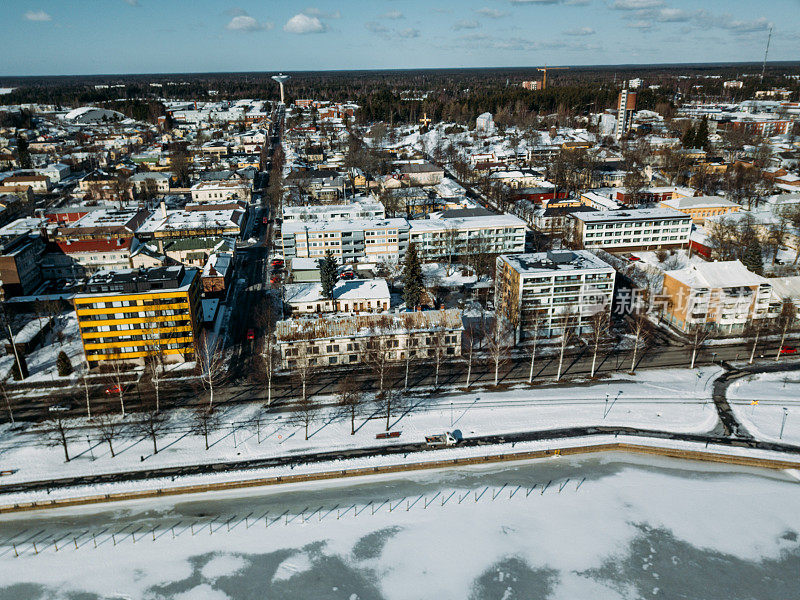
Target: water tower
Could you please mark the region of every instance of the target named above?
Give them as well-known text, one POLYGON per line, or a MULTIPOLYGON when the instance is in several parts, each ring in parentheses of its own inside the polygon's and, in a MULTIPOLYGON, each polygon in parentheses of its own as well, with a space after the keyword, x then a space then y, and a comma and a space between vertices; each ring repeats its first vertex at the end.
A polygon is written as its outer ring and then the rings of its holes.
POLYGON ((290 78, 289 75, 280 74, 272 77, 272 79, 276 81, 280 87, 280 94, 281 104, 285 104, 284 97, 284 82, 290 78))

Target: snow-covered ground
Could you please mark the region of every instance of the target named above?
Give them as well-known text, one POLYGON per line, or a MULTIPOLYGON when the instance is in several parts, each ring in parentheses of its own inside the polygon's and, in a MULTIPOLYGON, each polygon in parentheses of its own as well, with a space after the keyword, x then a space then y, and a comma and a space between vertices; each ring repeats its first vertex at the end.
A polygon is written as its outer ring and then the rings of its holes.
POLYGON ((541 388, 519 387, 508 391, 464 393, 446 396, 397 398, 390 422, 391 431, 402 431, 396 442, 376 440, 375 434, 385 431, 386 421, 380 409, 373 405, 356 420, 357 433, 350 436, 350 422, 332 410, 323 410, 309 428, 309 440, 304 439, 304 428, 292 422, 290 415, 269 413, 259 405, 237 406, 221 411, 220 427, 209 436, 210 449, 205 451, 204 441, 193 426, 192 414, 182 409, 170 415, 169 431, 159 437, 159 453, 154 455, 151 440, 132 431, 124 432, 114 443, 115 457, 111 456, 108 445, 100 440, 96 430, 79 420, 69 445, 72 460, 66 464, 61 446, 49 444, 35 427, 18 434, 6 426, 0 432, 0 463, 4 469, 17 470, 14 474, 1 477, 4 483, 212 462, 281 456, 291 454, 423 441, 425 435, 459 429, 464 437, 578 426, 603 425, 622 425, 667 431, 700 433, 712 430, 717 424, 716 410, 710 400, 712 382, 721 371, 718 367, 707 367, 694 371, 683 369, 647 370, 633 377, 619 376, 590 385, 541 388))
MULTIPOLYGON (((29 372, 26 382, 40 382, 71 380, 76 381, 84 369, 83 348, 78 329, 77 317, 74 312, 65 312, 54 317, 57 323, 55 329, 62 331, 61 341, 53 330, 46 334, 43 343, 25 357, 29 372), (74 371, 69 377, 59 377, 56 363, 57 357, 61 350, 65 352, 70 360, 74 371)), ((0 359, 0 373, 10 374, 14 361, 13 353, 5 353, 0 359)), ((14 380, 8 379, 9 383, 14 380)))
POLYGON ((800 371, 781 373, 767 373, 752 375, 734 382, 729 386, 728 399, 737 418, 751 434, 760 439, 772 441, 781 441, 794 444, 800 444, 800 371), (783 424, 783 434, 781 438, 781 428, 783 424))
POLYGON ((242 600, 254 598, 365 600, 524 598, 619 600, 637 598, 797 598, 797 576, 800 486, 787 476, 748 469, 735 471, 723 466, 611 455, 587 458, 559 458, 527 465, 481 467, 398 476, 371 483, 339 482, 193 498, 191 502, 162 499, 130 504, 96 514, 86 508, 0 518, 0 597, 62 599, 80 597, 215 600, 242 600), (36 555, 31 540, 38 540, 36 555))

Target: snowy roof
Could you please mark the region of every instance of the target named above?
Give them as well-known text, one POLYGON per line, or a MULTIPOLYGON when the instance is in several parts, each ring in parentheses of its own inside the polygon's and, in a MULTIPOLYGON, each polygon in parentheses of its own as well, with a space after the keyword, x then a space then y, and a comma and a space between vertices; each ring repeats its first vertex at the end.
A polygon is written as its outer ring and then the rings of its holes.
POLYGON ((462 329, 461 311, 457 309, 444 309, 440 310, 383 314, 337 315, 279 321, 276 325, 276 336, 279 342, 289 342, 307 337, 313 339, 326 339, 344 337, 371 336, 379 332, 387 334, 440 329, 462 329))
POLYGON ((740 207, 736 203, 717 196, 700 196, 696 197, 683 197, 662 201, 663 205, 679 210, 684 209, 715 208, 740 207))
MULTIPOLYGON (((368 279, 361 280, 337 281, 333 291, 333 297, 337 300, 389 299, 390 295, 387 283, 384 279, 368 279)), ((289 284, 285 286, 285 302, 290 303, 307 303, 323 300, 322 285, 318 282, 289 284)))
POLYGON ((750 271, 738 260, 697 264, 693 264, 683 269, 665 272, 672 278, 692 288, 704 287, 712 289, 751 286, 756 286, 770 282, 765 278, 750 271))
POLYGON ((403 218, 387 218, 383 219, 353 219, 329 221, 284 222, 282 226, 282 234, 293 234, 302 232, 307 230, 312 231, 356 231, 361 230, 384 229, 390 228, 395 229, 406 229, 409 223, 403 218))
POLYGON ((451 228, 455 228, 460 230, 473 228, 508 227, 519 227, 526 228, 525 222, 515 216, 507 214, 499 215, 469 216, 464 217, 434 219, 421 219, 409 221, 409 225, 412 232, 431 231, 436 231, 451 228))
POLYGON ((583 270, 594 269, 613 270, 612 266, 587 250, 576 250, 574 251, 551 251, 535 253, 514 255, 501 255, 499 258, 520 274, 551 273, 555 271, 583 270))
POLYGON ((783 277, 769 278, 768 281, 772 285, 773 289, 781 299, 789 299, 796 300, 800 299, 800 276, 789 276, 787 277, 783 277))
POLYGON ((619 221, 632 221, 646 219, 676 219, 685 220, 690 218, 690 216, 670 208, 652 208, 650 209, 631 209, 600 211, 588 213, 575 214, 575 218, 584 222, 619 221))

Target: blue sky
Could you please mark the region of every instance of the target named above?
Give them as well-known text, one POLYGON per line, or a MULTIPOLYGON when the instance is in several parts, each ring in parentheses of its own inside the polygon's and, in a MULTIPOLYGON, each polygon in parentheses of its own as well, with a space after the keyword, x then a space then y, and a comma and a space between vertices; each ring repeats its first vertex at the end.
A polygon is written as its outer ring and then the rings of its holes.
POLYGON ((309 4, 271 0, 3 0, 0 36, 3 58, 0 75, 240 71, 518 66, 545 64, 595 64, 736 61, 761 61, 770 24, 775 28, 770 51, 770 60, 800 60, 800 0, 311 0, 309 4))

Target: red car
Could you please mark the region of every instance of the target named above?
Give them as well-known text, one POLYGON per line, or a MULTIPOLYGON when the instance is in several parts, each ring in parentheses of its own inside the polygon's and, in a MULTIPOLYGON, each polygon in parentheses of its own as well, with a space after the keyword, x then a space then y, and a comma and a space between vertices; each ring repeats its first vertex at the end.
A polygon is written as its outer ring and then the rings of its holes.
POLYGON ((781 347, 780 354, 796 354, 797 352, 797 348, 793 346, 787 346, 785 345, 781 347))
POLYGON ((279 258, 275 258, 270 263, 272 267, 283 267, 285 263, 284 264, 284 260, 279 258))
POLYGON ((114 385, 110 386, 105 389, 105 393, 108 395, 117 394, 121 393, 122 390, 121 386, 117 385, 114 385))
POLYGON ((351 271, 347 271, 340 274, 339 278, 343 280, 352 280, 356 278, 355 274, 351 271))
POLYGON ((270 283, 273 284, 277 284, 281 283, 281 277, 277 275, 275 275, 270 278, 270 283))
POLYGON ((640 261, 641 261, 641 258, 637 256, 632 255, 628 257, 628 260, 633 262, 640 261))
POLYGON ((250 328, 252 329, 248 329, 246 337, 247 337, 247 340, 253 340, 255 336, 255 334, 254 329, 250 328))

